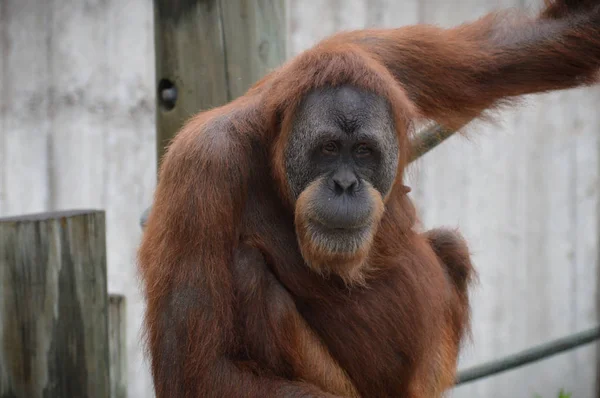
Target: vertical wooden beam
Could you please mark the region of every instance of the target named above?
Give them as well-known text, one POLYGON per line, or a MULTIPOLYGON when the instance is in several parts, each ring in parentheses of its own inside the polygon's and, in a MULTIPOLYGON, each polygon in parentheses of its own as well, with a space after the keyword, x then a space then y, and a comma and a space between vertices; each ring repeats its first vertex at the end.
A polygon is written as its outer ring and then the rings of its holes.
POLYGON ((225 103, 227 99, 227 83, 220 11, 218 0, 186 0, 174 2, 170 0, 154 0, 154 14, 157 102, 157 163, 160 164, 166 146, 186 120, 196 112, 225 103))
MULTIPOLYGON (((200 111, 223 105, 241 95, 253 84, 270 71, 284 62, 286 55, 286 35, 285 0, 183 0, 175 2, 171 0, 154 0, 157 107, 156 125, 157 165, 158 170, 167 145, 188 118, 200 111)), ((141 217, 141 226, 145 224, 149 209, 141 217)))
POLYGON ((108 323, 109 331, 109 352, 110 374, 110 398, 127 398, 127 362, 126 331, 126 304, 125 297, 121 295, 109 295, 108 323))
POLYGON ((265 75, 269 70, 281 64, 285 58, 285 0, 185 0, 174 2, 170 0, 154 0, 157 101, 157 161, 159 165, 166 146, 187 119, 199 111, 222 105, 242 94, 255 82, 265 75))
POLYGON ((222 25, 225 51, 228 100, 234 99, 244 94, 248 88, 270 71, 284 63, 286 56, 286 41, 285 0, 219 0, 222 11, 222 25))
POLYGON ((81 211, 42 214, 0 219, 0 397, 26 397, 31 398, 54 397, 109 397, 109 375, 105 225, 105 216, 103 211, 81 211))

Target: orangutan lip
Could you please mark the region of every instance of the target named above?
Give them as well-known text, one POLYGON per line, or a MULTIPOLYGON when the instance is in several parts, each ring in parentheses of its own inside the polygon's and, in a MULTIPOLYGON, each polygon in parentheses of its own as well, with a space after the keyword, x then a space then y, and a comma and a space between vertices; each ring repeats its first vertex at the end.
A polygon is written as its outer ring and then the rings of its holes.
POLYGON ((316 218, 309 218, 309 222, 321 229, 325 231, 351 232, 358 232, 370 227, 370 223, 366 223, 362 225, 358 225, 350 227, 332 227, 322 222, 316 218))

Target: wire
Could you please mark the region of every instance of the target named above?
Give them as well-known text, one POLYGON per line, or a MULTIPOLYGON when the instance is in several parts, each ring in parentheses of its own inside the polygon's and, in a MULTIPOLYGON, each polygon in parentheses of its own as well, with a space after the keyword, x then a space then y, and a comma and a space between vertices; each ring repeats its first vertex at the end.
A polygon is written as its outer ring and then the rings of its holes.
POLYGON ((509 356, 463 370, 458 373, 456 385, 458 385, 484 378, 520 367, 578 347, 592 342, 600 338, 600 325, 591 329, 577 333, 539 345, 509 356))

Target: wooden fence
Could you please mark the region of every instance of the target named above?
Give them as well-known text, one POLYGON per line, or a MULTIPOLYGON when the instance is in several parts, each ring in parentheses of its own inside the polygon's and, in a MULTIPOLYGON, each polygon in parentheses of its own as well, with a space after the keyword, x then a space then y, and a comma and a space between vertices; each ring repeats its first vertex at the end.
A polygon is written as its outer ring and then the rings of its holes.
POLYGON ((53 397, 76 397, 126 398, 126 372, 124 315, 125 303, 123 296, 107 294, 107 284, 105 232, 105 216, 103 211, 75 211, 71 212, 47 213, 0 219, 0 397, 34 398, 53 397))

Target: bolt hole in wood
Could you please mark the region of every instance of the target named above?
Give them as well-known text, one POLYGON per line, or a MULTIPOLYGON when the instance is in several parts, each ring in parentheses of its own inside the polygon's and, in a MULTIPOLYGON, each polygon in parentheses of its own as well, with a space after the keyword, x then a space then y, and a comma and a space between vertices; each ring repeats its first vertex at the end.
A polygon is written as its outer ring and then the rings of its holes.
POLYGON ((177 88, 175 84, 171 80, 167 79, 160 79, 158 86, 158 93, 159 103, 161 108, 168 111, 173 109, 175 107, 177 99, 177 88))

